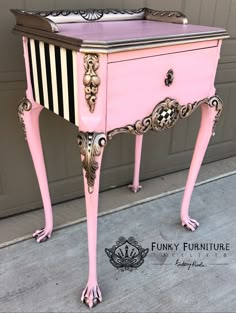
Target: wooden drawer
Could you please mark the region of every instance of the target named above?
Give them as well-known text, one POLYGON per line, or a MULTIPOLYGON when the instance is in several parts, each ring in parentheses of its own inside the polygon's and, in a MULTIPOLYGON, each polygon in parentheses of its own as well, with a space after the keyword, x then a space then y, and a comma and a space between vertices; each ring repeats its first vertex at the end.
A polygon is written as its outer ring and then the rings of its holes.
POLYGON ((172 53, 168 54, 113 63, 108 64, 108 79, 107 102, 107 131, 119 127, 132 123, 150 114, 157 103, 167 97, 174 98, 182 105, 196 101, 210 96, 214 81, 218 59, 218 48, 215 47, 172 53), (171 68, 174 74, 174 78, 173 82, 170 86, 166 86, 165 81, 167 73, 171 68))

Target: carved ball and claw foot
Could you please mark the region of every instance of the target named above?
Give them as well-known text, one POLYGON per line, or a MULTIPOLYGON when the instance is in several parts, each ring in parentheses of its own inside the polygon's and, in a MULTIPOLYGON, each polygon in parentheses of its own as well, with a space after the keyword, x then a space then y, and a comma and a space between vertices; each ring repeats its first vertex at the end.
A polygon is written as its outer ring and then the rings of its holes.
POLYGON ((199 226, 199 222, 194 219, 193 219, 189 217, 188 218, 182 219, 182 226, 189 230, 189 231, 193 231, 192 232, 196 230, 199 226))
POLYGON ((139 192, 142 188, 142 186, 140 185, 136 186, 132 184, 131 184, 129 185, 128 186, 128 187, 131 191, 135 193, 139 192))
POLYGON ((44 228, 40 230, 36 230, 33 234, 34 239, 35 238, 38 243, 41 243, 46 241, 51 237, 52 231, 53 230, 47 230, 47 228, 44 228))
POLYGON ((102 297, 101 292, 97 284, 91 286, 87 285, 83 292, 81 297, 81 301, 87 305, 90 309, 95 306, 101 302, 102 302, 102 297))

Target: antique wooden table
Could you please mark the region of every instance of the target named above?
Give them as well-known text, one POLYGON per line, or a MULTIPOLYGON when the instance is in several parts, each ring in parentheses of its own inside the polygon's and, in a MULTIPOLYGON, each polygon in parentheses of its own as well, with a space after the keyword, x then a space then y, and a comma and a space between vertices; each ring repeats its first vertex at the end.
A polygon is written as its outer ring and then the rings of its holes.
POLYGON ((39 130, 39 115, 44 106, 77 126, 79 130, 78 141, 80 148, 84 178, 87 218, 89 259, 89 272, 88 283, 82 295, 82 300, 91 308, 103 299, 97 283, 96 261, 97 218, 100 170, 103 150, 108 140, 120 133, 128 133, 136 135, 134 180, 131 189, 135 192, 139 190, 139 174, 142 140, 142 135, 149 130, 160 131, 174 126, 178 119, 186 118, 200 106, 202 110, 202 119, 181 207, 181 223, 193 232, 199 225, 197 221, 189 217, 189 204, 194 185, 209 141, 222 110, 222 101, 215 93, 214 82, 222 39, 228 37, 227 31, 220 28, 190 25, 183 13, 156 11, 146 8, 135 10, 85 10, 42 12, 28 12, 20 10, 12 10, 16 17, 15 33, 20 34, 23 38, 24 53, 27 83, 26 97, 22 100, 18 108, 18 114, 25 132, 37 175, 45 212, 45 228, 38 230, 33 234, 40 243, 51 236, 53 225, 52 211, 39 130))

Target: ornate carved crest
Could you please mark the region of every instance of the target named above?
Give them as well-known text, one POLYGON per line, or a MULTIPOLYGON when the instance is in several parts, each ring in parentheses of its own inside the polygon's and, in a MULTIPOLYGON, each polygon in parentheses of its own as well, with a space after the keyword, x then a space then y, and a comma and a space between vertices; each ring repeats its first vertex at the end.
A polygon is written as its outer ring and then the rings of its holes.
POLYGON ((123 15, 132 15, 139 14, 145 11, 143 10, 145 9, 126 10, 128 9, 87 9, 85 10, 61 10, 47 11, 43 11, 31 12, 34 14, 39 15, 43 17, 49 17, 47 18, 54 17, 63 16, 76 15, 80 16, 86 21, 90 21, 90 22, 99 20, 105 15, 116 15, 120 14, 123 15))

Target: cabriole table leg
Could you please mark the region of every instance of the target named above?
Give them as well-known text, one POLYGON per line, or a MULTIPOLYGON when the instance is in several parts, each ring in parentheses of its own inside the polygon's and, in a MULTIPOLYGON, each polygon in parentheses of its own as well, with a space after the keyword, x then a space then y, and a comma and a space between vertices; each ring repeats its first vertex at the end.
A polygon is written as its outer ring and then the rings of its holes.
POLYGON ((209 99, 208 102, 201 104, 202 113, 201 122, 199 131, 189 172, 185 189, 180 212, 182 225, 191 231, 195 231, 199 224, 196 220, 191 218, 189 215, 189 207, 192 194, 193 190, 200 168, 207 148, 212 134, 214 135, 214 127, 221 113, 223 104, 221 99, 217 96, 209 99))
POLYGON ((99 186, 100 173, 103 151, 106 144, 106 136, 102 133, 87 133, 80 131, 78 137, 78 142, 80 149, 84 178, 84 183, 85 197, 87 220, 88 245, 89 261, 89 272, 87 285, 82 294, 81 301, 85 303, 90 308, 91 308, 103 300, 101 294, 97 281, 97 220, 98 208, 99 186))
POLYGON ((45 228, 38 230, 37 229, 33 235, 36 238, 37 242, 42 242, 50 238, 53 228, 53 218, 52 209, 49 191, 46 171, 41 141, 40 134, 39 121, 39 117, 43 107, 35 102, 28 99, 24 98, 21 102, 18 107, 18 115, 25 134, 25 139, 27 140, 36 173, 38 181, 42 199, 44 208, 45 222, 45 228))

